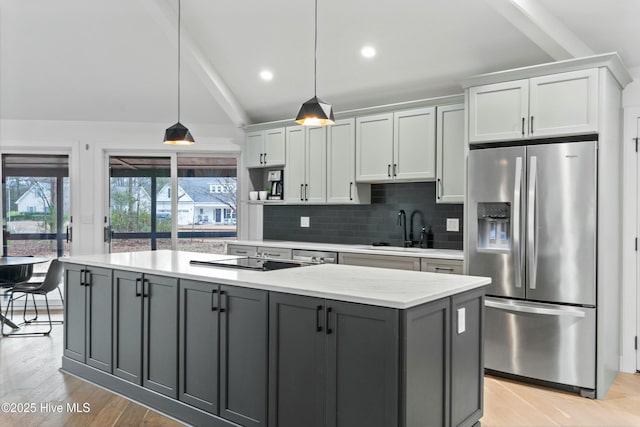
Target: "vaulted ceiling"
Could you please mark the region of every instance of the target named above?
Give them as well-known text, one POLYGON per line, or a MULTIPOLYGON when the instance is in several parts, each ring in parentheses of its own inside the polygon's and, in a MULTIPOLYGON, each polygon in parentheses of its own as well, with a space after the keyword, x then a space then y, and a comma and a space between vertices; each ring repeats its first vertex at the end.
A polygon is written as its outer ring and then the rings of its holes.
MULTIPOLYGON (((458 81, 473 75, 581 56, 617 51, 628 68, 640 67, 637 26, 640 19, 640 0, 375 0, 318 0, 318 95, 339 111, 463 92, 458 81), (376 57, 367 60, 358 52, 366 43, 377 49, 376 57)), ((174 123, 177 117, 177 42, 178 0, 0 0, 0 118, 12 120, 58 120, 174 123)), ((196 123, 237 125, 292 118, 302 102, 313 96, 314 0, 182 0, 181 121, 187 125, 196 123), (260 70, 270 69, 275 77, 269 82, 259 79, 260 70)))

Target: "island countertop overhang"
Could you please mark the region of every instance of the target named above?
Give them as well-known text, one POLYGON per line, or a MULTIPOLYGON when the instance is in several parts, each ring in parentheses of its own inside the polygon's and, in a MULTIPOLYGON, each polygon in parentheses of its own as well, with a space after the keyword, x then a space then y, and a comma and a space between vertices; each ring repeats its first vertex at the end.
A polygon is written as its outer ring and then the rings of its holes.
POLYGON ((313 265, 306 267, 269 271, 254 271, 217 267, 189 265, 191 260, 217 260, 235 258, 235 256, 206 254, 182 251, 160 250, 150 251, 74 256, 61 258, 63 262, 173 277, 181 279, 195 280, 270 291, 309 296, 400 309, 406 309, 490 284, 492 279, 485 277, 454 275, 332 264, 313 265))

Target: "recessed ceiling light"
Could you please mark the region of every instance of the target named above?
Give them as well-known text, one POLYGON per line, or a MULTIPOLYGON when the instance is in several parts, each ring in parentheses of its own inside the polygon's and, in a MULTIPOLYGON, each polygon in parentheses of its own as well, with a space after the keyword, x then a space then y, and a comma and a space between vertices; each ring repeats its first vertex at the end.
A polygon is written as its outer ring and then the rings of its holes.
POLYGON ((371 58, 375 56, 376 54, 376 49, 371 46, 366 46, 361 49, 361 53, 363 57, 367 58, 371 58))
POLYGON ((260 76, 263 80, 267 81, 271 81, 273 78, 274 77, 272 72, 268 70, 263 70, 260 72, 260 76))

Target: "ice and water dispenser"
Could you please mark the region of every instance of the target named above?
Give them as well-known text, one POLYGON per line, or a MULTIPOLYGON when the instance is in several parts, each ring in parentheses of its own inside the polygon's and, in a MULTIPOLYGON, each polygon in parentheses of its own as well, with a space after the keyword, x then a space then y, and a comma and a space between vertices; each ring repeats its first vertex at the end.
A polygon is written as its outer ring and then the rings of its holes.
POLYGON ((478 203, 477 212, 478 229, 477 243, 479 251, 485 250, 489 251, 502 250, 511 250, 511 203, 501 202, 484 202, 478 203))

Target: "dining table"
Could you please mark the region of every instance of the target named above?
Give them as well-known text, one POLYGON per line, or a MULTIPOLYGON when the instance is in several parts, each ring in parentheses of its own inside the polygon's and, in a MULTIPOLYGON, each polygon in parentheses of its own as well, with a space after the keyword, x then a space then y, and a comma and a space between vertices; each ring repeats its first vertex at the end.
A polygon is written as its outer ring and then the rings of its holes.
MULTIPOLYGON (((26 266, 48 262, 51 259, 46 258, 27 256, 2 256, 0 259, 0 281, 4 285, 10 285, 7 287, 11 287, 12 283, 7 281, 3 280, 3 270, 9 268, 20 266, 26 266)), ((1 305, 0 307, 0 325, 4 323, 15 330, 19 327, 16 324, 2 314, 1 305)), ((23 282, 30 278, 28 277, 23 282)))

